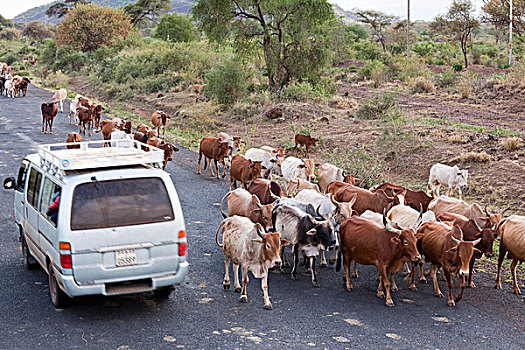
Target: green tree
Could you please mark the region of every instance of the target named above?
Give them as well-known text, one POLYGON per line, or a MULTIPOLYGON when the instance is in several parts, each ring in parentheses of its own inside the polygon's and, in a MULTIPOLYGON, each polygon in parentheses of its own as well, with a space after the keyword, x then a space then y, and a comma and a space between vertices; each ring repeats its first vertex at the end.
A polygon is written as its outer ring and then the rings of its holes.
POLYGON ((46 11, 46 15, 49 17, 55 16, 59 18, 60 18, 66 15, 70 10, 74 8, 78 5, 81 4, 85 4, 89 2, 90 1, 84 0, 65 0, 61 2, 54 3, 51 5, 49 7, 46 11))
POLYGON ((195 28, 190 19, 187 16, 174 13, 164 15, 160 21, 156 29, 155 37, 160 39, 167 40, 174 42, 188 42, 196 40, 195 28))
MULTIPOLYGON (((482 8, 483 13, 482 20, 493 24, 498 31, 506 31, 509 26, 510 0, 486 0, 482 8)), ((525 33, 525 0, 513 0, 513 30, 520 36, 525 33)))
POLYGON ((369 25, 372 31, 372 34, 376 41, 380 43, 383 51, 387 51, 387 44, 389 41, 388 37, 387 30, 390 26, 398 20, 398 16, 389 15, 379 11, 371 10, 364 10, 354 9, 352 13, 356 16, 358 21, 365 24, 369 25))
POLYGON ((24 28, 22 32, 22 35, 34 41, 41 41, 45 38, 53 37, 54 33, 45 23, 36 20, 28 23, 24 28))
POLYGON ((309 76, 318 74, 320 70, 328 64, 330 59, 329 40, 326 34, 326 26, 336 18, 330 4, 325 0, 226 0, 222 1, 212 0, 198 0, 192 11, 196 21, 209 38, 216 41, 232 40, 236 48, 241 52, 257 50, 261 49, 266 69, 270 91, 279 94, 281 89, 293 79, 305 79, 309 76))
POLYGON ((20 33, 16 28, 12 27, 8 27, 3 29, 0 31, 0 39, 11 41, 16 39, 20 37, 20 33))
POLYGON ((13 27, 14 25, 13 21, 7 19, 1 15, 0 16, 0 31, 5 28, 9 27, 13 27))
POLYGON ((445 15, 437 16, 430 24, 431 33, 439 33, 449 37, 453 40, 459 41, 464 58, 465 69, 468 67, 468 59, 467 55, 468 51, 468 43, 471 38, 472 32, 473 29, 479 27, 480 23, 474 16, 475 8, 470 0, 454 0, 445 15))
POLYGON ((102 7, 92 4, 80 5, 69 11, 66 17, 58 27, 56 35, 56 43, 58 47, 65 44, 70 44, 78 50, 85 52, 91 52, 105 45, 110 46, 116 38, 121 37, 125 38, 131 30, 132 26, 128 15, 121 9, 115 9, 102 7))
POLYGON ((169 10, 171 6, 171 0, 137 0, 135 3, 129 4, 123 7, 124 9, 129 15, 131 19, 131 22, 134 27, 153 21, 153 18, 159 16, 169 10))

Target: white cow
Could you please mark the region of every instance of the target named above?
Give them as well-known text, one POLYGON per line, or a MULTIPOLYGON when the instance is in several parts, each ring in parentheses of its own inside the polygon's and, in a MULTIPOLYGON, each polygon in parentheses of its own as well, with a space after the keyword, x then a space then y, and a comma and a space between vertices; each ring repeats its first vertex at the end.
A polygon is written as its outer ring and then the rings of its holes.
POLYGON ((296 157, 289 156, 285 159, 281 167, 282 172, 286 185, 287 185, 289 181, 295 178, 311 181, 315 181, 315 174, 314 172, 315 168, 318 164, 315 163, 313 159, 305 159, 304 161, 296 157))
POLYGON ((332 164, 325 163, 319 167, 318 172, 318 178, 319 186, 322 192, 322 193, 326 193, 327 187, 331 182, 338 181, 344 181, 344 177, 343 170, 332 164))
POLYGON ((133 139, 131 134, 127 134, 124 130, 114 129, 111 134, 111 146, 114 147, 132 147, 133 145, 133 139), (123 141, 126 140, 128 141, 123 141))
POLYGON ((220 224, 216 232, 216 244, 223 249, 224 258, 225 274, 223 284, 224 289, 230 289, 229 265, 231 260, 233 261, 234 283, 235 292, 241 292, 239 302, 247 302, 247 298, 248 270, 252 273, 255 278, 260 278, 264 295, 264 309, 273 309, 268 293, 268 269, 281 265, 280 247, 287 245, 291 242, 285 240, 281 240, 281 233, 268 233, 264 234, 264 230, 260 224, 255 224, 247 218, 235 215, 224 219, 220 224), (242 285, 242 291, 238 276, 239 265, 241 266, 243 287, 242 285), (218 236, 221 229, 222 229, 223 244, 219 243, 218 236))
POLYGON ((272 175, 270 174, 275 174, 279 176, 282 175, 281 168, 278 162, 277 158, 268 152, 257 148, 251 148, 246 151, 245 156, 247 159, 251 159, 253 161, 261 161, 264 170, 262 176, 267 179, 272 175))
POLYGON ((63 103, 67 97, 67 90, 63 88, 60 89, 55 91, 55 92, 51 99, 52 102, 56 102, 58 101, 60 105, 60 110, 62 114, 63 112, 63 103))
POLYGON ((15 88, 11 79, 6 79, 4 85, 5 93, 6 97, 9 97, 10 94, 13 99, 14 97, 15 88))
POLYGON ((73 115, 73 119, 75 123, 75 127, 76 126, 78 125, 77 120, 77 109, 79 108, 80 104, 79 99, 83 97, 82 95, 78 94, 75 97, 75 99, 70 101, 70 111, 68 115, 69 123, 70 125, 71 123, 71 115, 73 115))
POLYGON ((442 164, 438 163, 434 164, 430 170, 430 174, 428 182, 428 187, 430 191, 432 185, 435 185, 435 191, 438 197, 439 195, 439 189, 442 184, 448 185, 447 196, 451 196, 453 190, 458 191, 460 200, 462 198, 462 194, 461 187, 467 187, 468 170, 460 170, 456 165, 452 167, 442 164))

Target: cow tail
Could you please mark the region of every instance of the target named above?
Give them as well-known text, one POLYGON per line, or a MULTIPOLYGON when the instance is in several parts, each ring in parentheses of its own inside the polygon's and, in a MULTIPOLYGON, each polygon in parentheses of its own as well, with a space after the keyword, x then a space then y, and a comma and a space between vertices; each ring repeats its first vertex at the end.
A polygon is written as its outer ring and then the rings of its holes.
POLYGON ((225 200, 231 193, 231 191, 227 193, 222 199, 220 203, 220 211, 223 217, 223 218, 227 218, 228 216, 224 213, 223 208, 223 204, 225 200))
POLYGON ((225 220, 223 220, 219 225, 217 231, 216 230, 216 235, 215 240, 217 245, 222 248, 223 246, 223 244, 221 243, 219 243, 218 236, 219 236, 219 232, 220 232, 222 228, 225 223, 225 220))
MULTIPOLYGON (((273 208, 272 213, 272 220, 273 228, 273 232, 279 232, 276 229, 276 222, 277 214, 276 209, 278 208, 277 206, 273 208)), ((282 232, 281 233, 282 235, 282 232)))
POLYGON ((337 251, 336 266, 335 268, 336 272, 340 272, 341 268, 341 248, 341 244, 339 248, 337 251))

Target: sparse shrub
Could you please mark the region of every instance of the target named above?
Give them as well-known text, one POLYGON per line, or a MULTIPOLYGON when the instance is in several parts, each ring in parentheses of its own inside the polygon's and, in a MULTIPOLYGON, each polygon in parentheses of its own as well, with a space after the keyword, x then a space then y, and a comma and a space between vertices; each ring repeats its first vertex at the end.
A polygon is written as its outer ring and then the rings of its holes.
POLYGON ((5 28, 0 31, 0 39, 8 41, 12 41, 20 37, 20 31, 15 28, 5 28))
POLYGON ((389 93, 385 93, 383 94, 378 94, 372 98, 366 99, 361 103, 356 113, 355 114, 357 118, 362 119, 378 119, 384 117, 388 111, 397 106, 397 102, 394 98, 393 94, 389 93))
POLYGON ((312 85, 308 82, 292 82, 286 86, 282 89, 280 97, 285 100, 292 101, 303 101, 316 99, 316 94, 312 85))
POLYGON ((523 81, 525 81, 525 61, 523 61, 513 66, 508 74, 506 79, 508 83, 519 83, 523 81))
POLYGON ((52 70, 61 70, 67 72, 78 72, 86 64, 88 59, 86 54, 73 48, 73 46, 69 45, 64 45, 57 48, 55 55, 54 62, 52 66, 52 70))
POLYGON ((452 64, 452 69, 457 72, 462 71, 463 69, 463 65, 461 63, 457 62, 456 62, 452 64))
POLYGON ((516 150, 521 148, 525 145, 524 144, 522 139, 518 137, 511 137, 503 139, 500 142, 501 145, 505 150, 510 151, 516 150))
POLYGON ((345 109, 356 110, 359 106, 358 102, 354 99, 346 98, 338 95, 334 95, 331 100, 335 105, 336 108, 341 109, 345 109))
POLYGON ((357 67, 354 65, 350 65, 348 68, 348 72, 350 72, 354 73, 358 71, 357 67))
POLYGON ((378 61, 372 61, 367 63, 362 67, 361 68, 358 73, 358 77, 361 79, 368 78, 370 79, 372 77, 372 73, 376 67, 380 67, 383 71, 387 68, 386 67, 382 62, 378 61))
POLYGON ((414 93, 433 93, 435 92, 435 88, 433 83, 425 77, 417 77, 413 82, 411 88, 411 92, 414 93))
POLYGON ((405 58, 401 58, 397 60, 393 63, 392 70, 394 77, 402 81, 408 81, 416 78, 422 76, 422 77, 431 78, 431 73, 429 69, 428 69, 423 61, 417 57, 412 57, 408 60, 405 58))
POLYGON ((41 41, 45 38, 53 37, 54 33, 46 24, 37 20, 35 20, 28 23, 22 31, 22 35, 34 41, 41 41))
POLYGON ((466 74, 462 74, 459 79, 457 85, 458 90, 462 99, 466 99, 470 97, 472 93, 472 87, 474 78, 472 74, 467 73, 466 74))
POLYGON ((471 151, 460 155, 451 159, 451 162, 484 162, 490 162, 492 159, 492 157, 484 151, 480 152, 471 151))
POLYGON ((455 84, 457 80, 457 73, 452 69, 447 69, 440 74, 439 85, 443 88, 444 88, 455 85, 455 84))
POLYGON ((376 88, 380 86, 386 82, 387 80, 387 76, 385 70, 382 66, 378 65, 374 67, 373 67, 371 72, 370 75, 370 79, 374 82, 373 86, 376 88))
POLYGON ((47 79, 44 79, 43 82, 44 86, 49 87, 55 89, 66 88, 67 90, 69 81, 69 77, 62 72, 62 71, 59 70, 55 72, 48 75, 47 79))
POLYGON ((453 143, 462 144, 466 142, 460 134, 453 134, 455 135, 451 135, 448 140, 449 140, 449 142, 453 143))
POLYGON ((205 94, 208 97, 212 97, 216 99, 219 104, 230 104, 244 97, 247 92, 247 86, 246 75, 240 63, 233 60, 229 60, 224 62, 220 62, 207 71, 205 75, 207 84, 208 84, 205 94))

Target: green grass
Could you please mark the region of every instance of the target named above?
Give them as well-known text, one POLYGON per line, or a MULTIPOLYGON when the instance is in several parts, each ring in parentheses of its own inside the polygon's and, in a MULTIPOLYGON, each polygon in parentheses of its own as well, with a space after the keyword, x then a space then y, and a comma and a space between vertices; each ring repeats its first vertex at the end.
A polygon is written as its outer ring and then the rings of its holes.
POLYGON ((436 117, 436 118, 422 115, 416 118, 416 122, 422 124, 436 127, 440 127, 444 129, 458 129, 467 131, 471 131, 481 133, 488 133, 495 136, 518 137, 522 137, 521 133, 516 132, 502 127, 488 128, 483 126, 475 125, 470 124, 458 121, 448 120, 444 117, 436 117))

